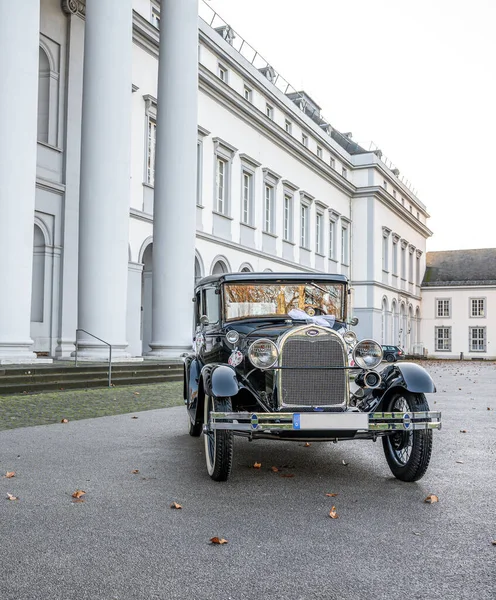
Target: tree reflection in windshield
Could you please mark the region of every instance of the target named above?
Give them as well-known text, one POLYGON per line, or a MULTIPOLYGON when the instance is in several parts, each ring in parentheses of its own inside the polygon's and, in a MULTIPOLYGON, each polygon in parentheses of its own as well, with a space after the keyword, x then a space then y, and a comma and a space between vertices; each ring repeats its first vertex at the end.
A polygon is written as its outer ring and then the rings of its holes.
POLYGON ((338 320, 343 320, 343 296, 344 286, 340 284, 318 283, 311 282, 304 284, 224 284, 225 318, 228 320, 262 316, 287 316, 292 309, 304 310, 308 316, 326 315, 333 316, 338 320))

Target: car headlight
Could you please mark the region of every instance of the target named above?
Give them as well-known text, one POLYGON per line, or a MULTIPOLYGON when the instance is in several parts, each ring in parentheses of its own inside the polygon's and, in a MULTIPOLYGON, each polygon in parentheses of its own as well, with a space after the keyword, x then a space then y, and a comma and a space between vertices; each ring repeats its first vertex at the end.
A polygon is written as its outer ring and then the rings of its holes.
POLYGON ((352 345, 356 343, 357 342, 357 338, 356 334, 352 331, 348 331, 343 334, 343 338, 347 345, 352 345))
POLYGON ((382 347, 376 342, 372 340, 363 340, 358 342, 353 351, 353 358, 356 365, 363 369, 373 369, 379 365, 383 358, 383 354, 382 347))
POLYGON ((270 369, 277 363, 279 355, 277 347, 270 339, 260 339, 253 342, 248 349, 248 357, 250 361, 256 368, 263 369, 270 369))

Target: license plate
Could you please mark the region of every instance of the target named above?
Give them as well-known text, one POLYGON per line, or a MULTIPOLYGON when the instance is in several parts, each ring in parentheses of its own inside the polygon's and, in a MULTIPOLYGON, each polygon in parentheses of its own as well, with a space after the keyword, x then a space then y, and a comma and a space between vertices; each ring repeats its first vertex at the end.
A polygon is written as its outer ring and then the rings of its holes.
POLYGON ((306 430, 310 429, 317 430, 369 430, 369 421, 368 414, 362 413, 295 413, 293 416, 293 430, 306 430))

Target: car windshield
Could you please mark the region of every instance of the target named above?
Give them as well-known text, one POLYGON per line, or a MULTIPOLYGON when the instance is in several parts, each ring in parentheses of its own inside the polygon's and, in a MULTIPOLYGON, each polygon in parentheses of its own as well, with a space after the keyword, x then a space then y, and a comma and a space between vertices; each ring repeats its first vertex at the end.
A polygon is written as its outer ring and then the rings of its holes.
POLYGON ((344 320, 344 285, 338 283, 318 282, 309 282, 305 283, 230 283, 224 285, 224 297, 225 319, 230 320, 254 317, 288 317, 291 311, 304 311, 310 317, 323 315, 332 316, 341 321, 344 320))

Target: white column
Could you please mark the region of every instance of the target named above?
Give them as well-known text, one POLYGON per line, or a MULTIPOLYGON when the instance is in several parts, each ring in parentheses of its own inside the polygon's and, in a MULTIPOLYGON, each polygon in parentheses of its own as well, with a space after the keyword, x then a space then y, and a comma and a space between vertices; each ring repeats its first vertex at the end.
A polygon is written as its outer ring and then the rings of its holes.
POLYGON ((157 131, 154 206, 152 328, 151 357, 176 357, 191 348, 196 222, 196 169, 198 69, 198 0, 162 0, 161 4, 157 131))
MULTIPOLYGON (((126 315, 130 190, 132 53, 132 0, 86 0, 86 18, 84 48, 84 58, 79 228, 78 326, 111 344, 113 357, 118 359, 128 357, 126 337, 126 315)), ((81 350, 79 355, 84 358, 107 359, 109 347, 81 333, 81 350)))
POLYGON ((37 358, 30 348, 33 342, 30 337, 31 298, 36 171, 39 38, 40 0, 27 0, 23 2, 0 1, 0 252, 0 364, 12 362, 29 362, 37 358))

